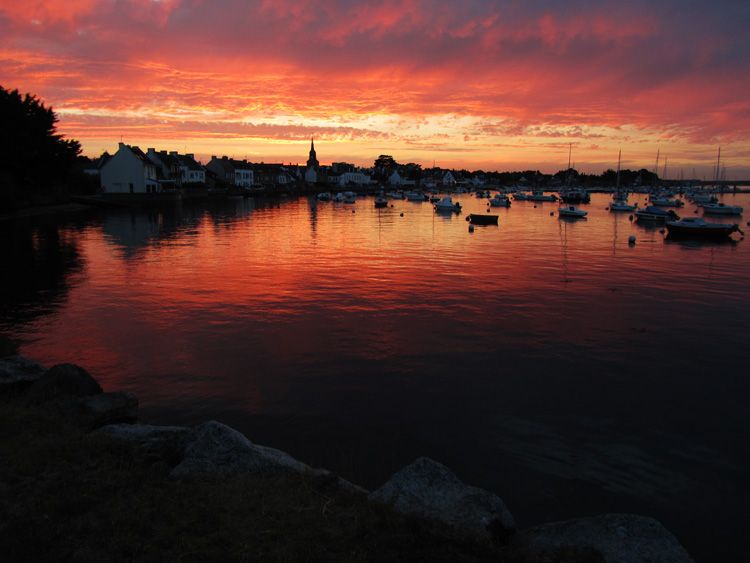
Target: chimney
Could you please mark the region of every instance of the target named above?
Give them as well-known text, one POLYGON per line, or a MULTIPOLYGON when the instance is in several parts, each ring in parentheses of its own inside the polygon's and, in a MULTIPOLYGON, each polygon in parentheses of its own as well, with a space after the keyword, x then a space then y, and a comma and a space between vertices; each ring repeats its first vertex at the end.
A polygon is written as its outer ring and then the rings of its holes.
POLYGON ((211 158, 211 160, 216 160, 217 157, 214 155, 212 155, 211 158))
POLYGON ((222 160, 227 160, 227 156, 225 154, 223 157, 222 155, 222 160))
POLYGON ((194 153, 187 153, 186 156, 187 158, 194 159, 194 153))
POLYGON ((147 148, 147 153, 150 154, 155 154, 155 149, 153 148, 147 148))
POLYGON ((121 149, 125 147, 126 146, 123 142, 119 142, 118 144, 118 148, 121 149))

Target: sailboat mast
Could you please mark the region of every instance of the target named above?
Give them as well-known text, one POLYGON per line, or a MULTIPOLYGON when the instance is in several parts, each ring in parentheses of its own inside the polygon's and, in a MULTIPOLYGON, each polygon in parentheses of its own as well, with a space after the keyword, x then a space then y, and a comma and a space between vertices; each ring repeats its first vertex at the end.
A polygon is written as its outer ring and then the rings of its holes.
POLYGON ((572 145, 572 143, 569 143, 569 153, 568 166, 568 170, 570 170, 571 166, 572 145))
POLYGON ((618 163, 617 168, 616 187, 617 191, 619 191, 620 181, 621 159, 621 148, 618 152, 618 163))
POLYGON ((717 157, 716 172, 716 185, 718 188, 719 179, 720 161, 721 149, 719 146, 718 151, 717 157))

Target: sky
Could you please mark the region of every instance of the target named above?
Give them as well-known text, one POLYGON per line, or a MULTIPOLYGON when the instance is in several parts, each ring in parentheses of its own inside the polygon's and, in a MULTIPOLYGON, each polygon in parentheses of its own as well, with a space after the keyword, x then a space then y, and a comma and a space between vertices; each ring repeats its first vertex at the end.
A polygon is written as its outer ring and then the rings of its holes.
POLYGON ((525 0, 243 0, 0 0, 0 86, 38 95, 60 115, 60 132, 79 141, 89 157, 116 150, 118 142, 192 153, 204 161, 212 155, 227 155, 252 161, 305 163, 312 135, 321 163, 344 161, 369 166, 379 154, 390 154, 398 161, 446 167, 492 170, 538 169, 550 173, 567 167, 569 147, 578 170, 597 173, 617 166, 618 150, 622 150, 622 167, 654 169, 659 150, 661 175, 666 160, 668 177, 713 177, 719 146, 726 177, 750 179, 750 3, 746 0, 525 0))

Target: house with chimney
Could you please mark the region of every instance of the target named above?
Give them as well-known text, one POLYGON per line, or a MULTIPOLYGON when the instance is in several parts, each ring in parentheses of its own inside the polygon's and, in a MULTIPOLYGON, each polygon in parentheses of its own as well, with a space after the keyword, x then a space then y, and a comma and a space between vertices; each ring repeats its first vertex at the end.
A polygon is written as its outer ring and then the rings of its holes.
POLYGON ((223 156, 219 158, 212 156, 206 167, 215 177, 219 183, 236 187, 249 188, 253 186, 256 180, 253 165, 245 160, 241 161, 223 156))
POLYGON ((139 147, 127 145, 120 142, 116 153, 109 158, 100 168, 100 177, 101 189, 103 193, 157 193, 163 190, 158 178, 156 166, 139 147))

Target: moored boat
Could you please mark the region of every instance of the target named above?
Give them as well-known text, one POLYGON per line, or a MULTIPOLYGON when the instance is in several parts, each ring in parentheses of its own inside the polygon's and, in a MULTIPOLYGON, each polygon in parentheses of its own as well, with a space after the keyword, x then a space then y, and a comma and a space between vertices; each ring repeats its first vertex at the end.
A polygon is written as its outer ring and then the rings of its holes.
POLYGON ((491 214, 469 214, 466 219, 466 220, 475 225, 498 225, 498 216, 491 214))
POLYGON ((708 203, 701 205, 705 214, 722 215, 741 215, 743 212, 743 208, 739 206, 726 205, 722 203, 708 203))
POLYGON ((454 212, 458 213, 461 209, 460 203, 453 201, 451 196, 444 197, 433 206, 436 211, 450 212, 454 212))
POLYGON ((585 218, 588 212, 578 209, 574 206, 568 206, 566 207, 559 207, 558 212, 559 217, 576 218, 585 218))
POLYGON ((658 222, 664 222, 668 220, 679 220, 680 218, 673 210, 666 210, 653 206, 649 206, 644 209, 638 210, 634 213, 638 221, 658 222))
POLYGON ((725 238, 736 232, 743 234, 738 224, 714 223, 707 222, 703 219, 699 217, 689 217, 675 221, 666 221, 666 227, 670 237, 718 238, 725 238))
POLYGON ((388 200, 384 197, 380 196, 375 199, 374 204, 375 208, 382 208, 387 207, 388 203, 388 200))
POLYGON ((619 199, 615 199, 610 205, 610 212, 632 212, 636 210, 636 205, 627 203, 627 200, 619 199))
POLYGON ((489 205, 493 207, 510 207, 511 203, 510 199, 506 195, 502 194, 497 194, 489 200, 489 205))

